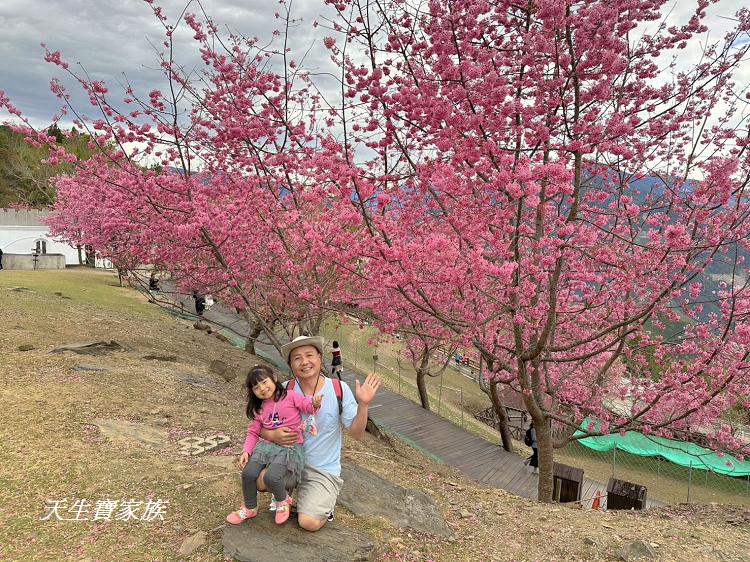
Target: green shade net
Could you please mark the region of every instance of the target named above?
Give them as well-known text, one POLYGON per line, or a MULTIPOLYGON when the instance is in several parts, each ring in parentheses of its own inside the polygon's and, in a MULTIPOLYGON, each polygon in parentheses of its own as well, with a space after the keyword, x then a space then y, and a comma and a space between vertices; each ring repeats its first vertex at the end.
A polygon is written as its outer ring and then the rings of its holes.
MULTIPOLYGON (((719 474, 740 477, 750 476, 750 461, 740 461, 728 454, 721 456, 710 450, 693 443, 652 436, 648 436, 638 432, 629 431, 623 436, 618 433, 603 436, 582 438, 577 442, 590 449, 601 452, 608 452, 615 448, 634 455, 649 457, 661 457, 677 465, 703 470, 709 470, 719 474)), ((590 420, 585 419, 581 425, 584 430, 589 426, 590 420)), ((573 436, 585 434, 579 430, 573 436)), ((599 425, 598 421, 594 426, 597 430, 599 425)))

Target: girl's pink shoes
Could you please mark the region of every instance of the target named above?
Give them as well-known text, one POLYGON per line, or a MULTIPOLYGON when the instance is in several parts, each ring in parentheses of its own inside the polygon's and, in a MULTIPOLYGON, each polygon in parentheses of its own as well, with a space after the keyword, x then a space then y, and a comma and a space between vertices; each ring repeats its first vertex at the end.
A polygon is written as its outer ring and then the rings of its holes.
POLYGON ((253 509, 248 509, 243 506, 240 510, 231 513, 227 516, 226 521, 231 524, 238 525, 249 519, 256 517, 258 513, 257 507, 253 509))
POLYGON ((280 502, 276 501, 275 522, 277 524, 281 524, 287 521, 290 515, 290 509, 293 502, 292 498, 289 494, 286 499, 280 502))
MULTIPOLYGON (((249 519, 255 518, 258 514, 258 508, 249 509, 243 506, 240 510, 230 513, 225 520, 232 525, 238 525, 249 519)), ((289 519, 291 506, 293 502, 292 497, 288 495, 286 499, 280 502, 276 502, 275 523, 280 525, 289 519)))

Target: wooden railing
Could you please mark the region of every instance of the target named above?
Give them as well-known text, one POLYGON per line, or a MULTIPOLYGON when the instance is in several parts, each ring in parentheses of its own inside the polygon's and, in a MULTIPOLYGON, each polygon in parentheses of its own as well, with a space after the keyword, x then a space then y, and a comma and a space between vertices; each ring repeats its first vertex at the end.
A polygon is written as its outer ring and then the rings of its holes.
MULTIPOLYGON (((509 407, 505 407, 508 414, 510 432, 513 438, 522 441, 529 423, 530 417, 527 411, 520 409, 509 407)), ((474 414, 474 417, 479 421, 499 431, 500 429, 500 421, 497 417, 492 406, 491 406, 474 414)))
MULTIPOLYGON (((509 427, 512 437, 517 440, 523 441, 527 429, 531 422, 530 414, 525 410, 512 407, 506 406, 506 410, 508 414, 509 427)), ((500 421, 496 415, 492 406, 475 413, 474 417, 479 421, 499 431, 500 431, 500 421)), ((566 426, 555 421, 551 426, 553 438, 557 438, 566 431, 566 426)))

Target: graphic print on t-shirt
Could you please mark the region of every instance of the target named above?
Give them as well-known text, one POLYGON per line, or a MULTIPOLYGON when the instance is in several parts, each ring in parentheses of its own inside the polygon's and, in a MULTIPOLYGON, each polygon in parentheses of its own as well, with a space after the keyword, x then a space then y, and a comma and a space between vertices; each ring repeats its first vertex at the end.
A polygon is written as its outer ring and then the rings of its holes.
POLYGON ((275 429, 283 425, 284 420, 280 418, 279 413, 275 412, 270 413, 265 424, 268 428, 275 429))

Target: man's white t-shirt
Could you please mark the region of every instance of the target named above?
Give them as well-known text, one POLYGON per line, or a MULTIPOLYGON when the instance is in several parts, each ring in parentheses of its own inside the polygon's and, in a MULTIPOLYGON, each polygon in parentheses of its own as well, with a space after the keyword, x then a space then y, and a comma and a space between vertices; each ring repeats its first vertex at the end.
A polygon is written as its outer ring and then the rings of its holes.
MULTIPOLYGON (((315 437, 305 432, 303 447, 305 458, 305 464, 340 477, 341 470, 342 426, 348 429, 356 415, 358 405, 351 390, 346 383, 342 382, 342 411, 339 417, 338 402, 331 379, 324 377, 324 385, 321 393, 323 397, 321 408, 316 414, 317 435, 315 437)), ((294 384, 293 392, 304 395, 298 383, 294 384)), ((307 418, 303 417, 303 424, 307 418)))

